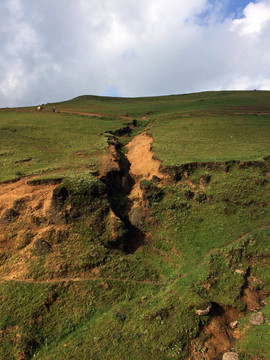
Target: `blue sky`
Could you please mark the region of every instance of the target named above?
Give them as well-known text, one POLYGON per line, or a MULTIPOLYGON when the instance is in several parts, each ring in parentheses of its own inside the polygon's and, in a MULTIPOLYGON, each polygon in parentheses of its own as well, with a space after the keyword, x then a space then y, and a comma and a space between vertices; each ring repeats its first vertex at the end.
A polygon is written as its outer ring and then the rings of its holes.
MULTIPOLYGON (((238 18, 243 16, 243 10, 251 1, 245 0, 231 0, 227 1, 224 1, 225 9, 225 13, 228 17, 229 16, 232 14, 234 14, 234 18, 238 18)), ((255 1, 253 1, 253 2, 257 2, 255 1)))
POLYGON ((119 97, 119 95, 116 88, 114 86, 110 86, 102 95, 104 96, 115 97, 119 97))
MULTIPOLYGON (((208 0, 208 6, 205 7, 204 11, 200 14, 198 16, 201 21, 200 24, 203 25, 208 25, 208 20, 213 18, 213 14, 215 14, 215 18, 217 22, 222 22, 229 18, 234 19, 242 18, 245 14, 243 12, 247 5, 248 5, 253 1, 245 0, 208 0)), ((252 2, 256 2, 255 0, 252 2)))
POLYGON ((270 89, 270 0, 257 0, 252 2, 241 0, 104 0, 95 1, 76 0, 0 0, 0 107, 32 105, 68 99, 85 94, 129 97, 162 95, 224 89, 270 89))

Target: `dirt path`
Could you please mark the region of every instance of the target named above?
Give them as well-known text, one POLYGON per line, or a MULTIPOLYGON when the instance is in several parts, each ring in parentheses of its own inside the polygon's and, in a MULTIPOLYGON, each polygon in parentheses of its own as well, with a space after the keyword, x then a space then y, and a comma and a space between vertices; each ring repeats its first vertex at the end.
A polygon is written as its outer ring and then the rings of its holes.
MULTIPOLYGON (((112 116, 114 115, 98 113, 94 113, 82 111, 75 111, 63 110, 59 110, 55 112, 59 113, 70 114, 79 115, 95 117, 104 117, 112 116)), ((133 120, 134 118, 130 116, 128 116, 120 115, 119 117, 124 120, 133 120)))
POLYGON ((100 113, 93 113, 87 112, 75 111, 59 110, 56 112, 59 113, 72 114, 79 115, 90 116, 99 117, 103 117, 104 115, 100 113))
POLYGON ((161 282, 156 281, 146 280, 121 279, 112 277, 83 277, 63 278, 59 278, 53 279, 43 280, 25 279, 13 278, 9 276, 2 276, 4 277, 0 277, 0 283, 3 282, 11 281, 23 283, 30 283, 41 284, 52 283, 52 284, 56 283, 73 282, 94 281, 117 281, 129 283, 145 284, 150 285, 156 285, 161 286, 166 284, 161 282))

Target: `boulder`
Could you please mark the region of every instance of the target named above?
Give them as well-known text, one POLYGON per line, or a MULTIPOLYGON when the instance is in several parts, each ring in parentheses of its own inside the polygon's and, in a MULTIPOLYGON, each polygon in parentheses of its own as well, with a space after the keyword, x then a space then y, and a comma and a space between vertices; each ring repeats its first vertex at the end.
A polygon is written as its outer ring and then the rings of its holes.
POLYGON ((208 315, 211 309, 211 303, 209 302, 207 306, 205 308, 201 309, 195 309, 196 314, 200 316, 208 315))
POLYGON ((223 355, 222 360, 239 360, 239 355, 237 353, 233 352, 225 352, 223 355))
POLYGON ((135 206, 137 205, 133 206, 129 214, 129 219, 130 223, 138 229, 142 231, 143 231, 146 225, 146 222, 147 214, 145 210, 145 209, 140 206, 135 206))
POLYGON ((229 322, 231 323, 229 324, 232 329, 234 329, 238 326, 239 322, 239 321, 236 320, 236 321, 229 322))
POLYGON ((116 246, 123 245, 125 237, 127 231, 124 224, 121 220, 121 219, 114 215, 111 215, 110 222, 111 233, 111 237, 109 241, 109 244, 112 246, 116 246))
POLYGON ((250 324, 255 325, 262 325, 264 322, 264 317, 262 313, 261 312, 257 312, 257 313, 252 314, 249 320, 250 324))

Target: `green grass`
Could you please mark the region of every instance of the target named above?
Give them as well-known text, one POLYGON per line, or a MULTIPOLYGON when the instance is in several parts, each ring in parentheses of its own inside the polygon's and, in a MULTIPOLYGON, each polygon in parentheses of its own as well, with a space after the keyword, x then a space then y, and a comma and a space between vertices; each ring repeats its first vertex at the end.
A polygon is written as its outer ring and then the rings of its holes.
POLYGON ((45 105, 45 109, 51 110, 54 105, 58 110, 82 111, 114 116, 125 115, 129 115, 134 117, 146 115, 153 117, 157 115, 166 117, 170 114, 203 113, 228 113, 237 111, 265 111, 269 112, 269 98, 270 96, 268 91, 221 91, 219 92, 208 92, 189 94, 166 96, 139 98, 116 98, 89 96, 80 96, 71 100, 59 103, 45 105))
POLYGON ((270 131, 270 124, 269 120, 270 116, 249 116, 236 115, 228 116, 223 115, 215 116, 207 116, 203 115, 195 117, 179 117, 163 119, 157 119, 154 127, 150 129, 155 139, 154 144, 155 157, 159 159, 166 165, 173 166, 192 162, 207 161, 248 160, 260 160, 269 155, 270 131))
POLYGON ((100 134, 110 130, 115 130, 123 126, 119 120, 100 120, 96 118, 54 113, 38 113, 31 111, 19 112, 21 111, 2 110, 0 120, 0 158, 1 170, 0 181, 8 180, 23 175, 38 174, 46 172, 60 170, 63 174, 73 173, 79 169, 95 167, 101 150, 107 147, 106 137, 100 134))

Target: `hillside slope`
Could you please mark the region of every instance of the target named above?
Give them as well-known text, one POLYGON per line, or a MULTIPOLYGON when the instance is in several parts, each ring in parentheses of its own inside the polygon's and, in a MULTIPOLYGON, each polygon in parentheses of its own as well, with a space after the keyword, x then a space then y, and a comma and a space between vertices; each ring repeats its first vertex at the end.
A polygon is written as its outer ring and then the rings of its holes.
POLYGON ((270 311, 269 181, 270 173, 269 140, 270 92, 214 92, 151 98, 125 99, 84 96, 62 103, 45 105, 41 113, 32 108, 0 109, 1 174, 0 201, 0 359, 166 359, 219 359, 227 351, 235 352, 243 359, 270 359, 270 348, 268 343, 270 311))

